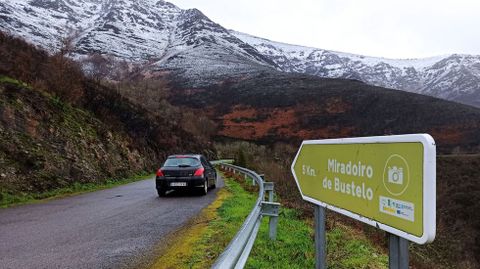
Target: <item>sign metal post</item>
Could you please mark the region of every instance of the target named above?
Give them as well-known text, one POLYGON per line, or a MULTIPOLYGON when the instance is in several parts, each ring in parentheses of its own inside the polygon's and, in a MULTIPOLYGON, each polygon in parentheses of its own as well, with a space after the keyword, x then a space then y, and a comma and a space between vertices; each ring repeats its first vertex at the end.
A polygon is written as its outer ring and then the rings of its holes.
POLYGON ((408 269, 409 259, 408 246, 409 244, 407 240, 393 234, 389 234, 389 269, 408 269))
POLYGON ((433 242, 436 231, 436 148, 434 139, 428 134, 406 135, 317 140, 307 140, 303 142, 292 164, 291 170, 303 199, 315 205, 315 230, 316 268, 326 269, 325 209, 328 209, 386 231, 389 236, 389 247, 390 251, 389 262, 391 269, 408 269, 409 258, 408 251, 409 241, 421 244, 433 242))
POLYGON ((326 231, 325 227, 326 223, 326 211, 324 207, 317 205, 315 207, 315 233, 316 265, 316 269, 327 269, 326 262, 326 231))

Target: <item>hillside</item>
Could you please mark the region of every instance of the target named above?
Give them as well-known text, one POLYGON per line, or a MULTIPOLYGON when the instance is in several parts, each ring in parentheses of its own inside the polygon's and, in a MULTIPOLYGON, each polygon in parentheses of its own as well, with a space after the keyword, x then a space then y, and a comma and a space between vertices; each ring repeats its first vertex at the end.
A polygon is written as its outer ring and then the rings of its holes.
POLYGON ((287 44, 276 42, 227 29, 211 20, 199 10, 193 9, 183 10, 168 2, 161 0, 121 1, 73 0, 45 1, 41 0, 20 0, 14 1, 0 2, 0 28, 21 37, 52 52, 58 50, 64 40, 71 40, 73 51, 71 56, 76 59, 87 60, 93 53, 111 61, 118 61, 131 64, 140 64, 143 74, 149 77, 168 74, 183 78, 190 88, 204 87, 228 77, 239 79, 253 76, 258 73, 275 70, 294 73, 302 73, 321 77, 355 79, 373 85, 423 94, 480 107, 480 56, 454 54, 422 59, 386 59, 287 44))
POLYGON ((172 103, 198 109, 206 112, 219 123, 221 136, 270 144, 280 141, 298 144, 301 140, 343 137, 415 133, 429 132, 435 139, 440 152, 478 152, 480 144, 480 109, 417 94, 371 86, 355 80, 335 79, 323 79, 312 76, 274 72, 263 72, 252 78, 240 80, 227 80, 220 84, 193 90, 183 85, 181 81, 172 82, 176 87, 170 97, 172 103))
POLYGON ((480 173, 477 168, 480 166, 480 155, 469 155, 439 156, 437 161, 437 235, 435 240, 432 244, 422 247, 418 246, 414 246, 414 255, 419 264, 418 268, 432 268, 425 266, 420 266, 420 264, 429 264, 432 266, 439 264, 449 264, 449 268, 480 268, 480 201, 477 199, 480 194, 480 173))
POLYGON ((134 105, 111 89, 96 84, 85 78, 73 62, 58 55, 51 56, 19 39, 0 33, 0 105, 0 202, 3 195, 13 195, 21 193, 39 193, 70 186, 76 183, 91 183, 102 182, 111 178, 124 178, 144 171, 153 172, 168 154, 182 152, 202 152, 213 157, 214 151, 198 143, 196 138, 166 117, 162 118, 134 105))

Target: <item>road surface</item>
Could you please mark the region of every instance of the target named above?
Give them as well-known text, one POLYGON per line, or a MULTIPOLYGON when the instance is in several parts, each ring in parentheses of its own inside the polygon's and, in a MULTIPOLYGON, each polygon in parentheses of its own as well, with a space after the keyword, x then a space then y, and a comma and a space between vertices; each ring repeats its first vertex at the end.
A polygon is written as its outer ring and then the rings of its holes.
MULTIPOLYGON (((173 193, 164 198, 159 198, 156 193, 154 180, 150 179, 114 188, 52 201, 0 210, 0 268, 24 269, 35 268, 125 268, 138 266, 140 260, 147 259, 158 246, 167 243, 166 235, 178 229, 214 200, 216 191, 210 191, 207 196, 173 193)), ((224 186, 219 178, 218 187, 224 186)))

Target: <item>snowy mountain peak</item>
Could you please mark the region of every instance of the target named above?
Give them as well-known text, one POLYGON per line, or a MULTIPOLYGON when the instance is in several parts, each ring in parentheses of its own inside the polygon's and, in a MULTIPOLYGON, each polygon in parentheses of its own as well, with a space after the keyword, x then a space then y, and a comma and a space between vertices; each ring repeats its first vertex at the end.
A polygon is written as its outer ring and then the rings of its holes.
POLYGON ((256 48, 261 53, 276 63, 279 70, 286 72, 305 73, 322 77, 337 78, 347 78, 360 80, 374 85, 424 94, 456 101, 480 107, 480 56, 455 54, 419 59, 391 59, 365 56, 288 44, 268 40, 235 31, 230 31, 233 35, 256 48))

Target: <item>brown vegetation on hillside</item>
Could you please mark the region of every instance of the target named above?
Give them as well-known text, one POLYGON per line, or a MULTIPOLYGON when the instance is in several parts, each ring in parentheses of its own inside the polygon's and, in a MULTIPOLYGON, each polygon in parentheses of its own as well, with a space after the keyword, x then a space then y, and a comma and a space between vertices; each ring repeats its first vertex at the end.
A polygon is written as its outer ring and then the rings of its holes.
POLYGON ((371 86, 357 81, 341 79, 325 79, 297 74, 271 73, 260 73, 255 77, 226 84, 217 84, 207 87, 207 91, 192 92, 184 89, 180 80, 170 84, 172 94, 167 97, 173 104, 198 109, 208 106, 209 114, 218 123, 220 136, 258 142, 264 144, 273 144, 277 142, 298 143, 305 139, 317 139, 415 133, 431 133, 436 140, 439 151, 443 153, 455 152, 480 152, 480 109, 421 95, 371 86))
MULTIPOLYGON (((346 137, 351 135, 355 129, 354 127, 340 126, 335 124, 316 129, 308 129, 303 127, 302 116, 316 109, 315 105, 311 104, 309 105, 297 105, 292 107, 274 108, 264 108, 256 109, 250 106, 238 105, 234 106, 229 114, 221 115, 222 127, 218 134, 227 137, 245 140, 261 140, 267 137, 279 136, 285 138, 292 137, 290 138, 313 139, 335 137, 346 137)), ((344 113, 346 108, 344 104, 337 104, 333 103, 326 106, 324 110, 331 114, 344 113)))
POLYGON ((83 85, 84 77, 80 66, 69 58, 65 57, 66 51, 62 50, 51 56, 46 52, 32 45, 27 43, 23 40, 0 32, 0 68, 0 74, 12 77, 18 80, 29 83, 33 88, 50 93, 68 102, 76 104, 81 101, 84 93, 83 85))
POLYGON ((146 110, 151 114, 167 119, 174 125, 191 134, 201 144, 210 147, 212 138, 217 134, 217 125, 209 118, 204 110, 196 110, 184 107, 175 107, 168 102, 167 98, 170 93, 168 81, 162 78, 154 78, 150 79, 137 79, 109 84, 110 88, 114 89, 122 96, 127 99, 132 103, 146 110))
POLYGON ((437 235, 435 241, 431 244, 422 247, 414 246, 415 251, 413 253, 416 261, 421 261, 425 264, 430 265, 422 268, 436 268, 437 263, 444 264, 449 264, 451 268, 480 268, 480 169, 480 155, 448 155, 446 156, 439 156, 437 160, 437 235))
MULTIPOLYGON (((112 89, 101 85, 85 77, 78 64, 65 57, 67 50, 61 50, 56 55, 51 55, 19 39, 0 33, 0 104, 0 193, 11 194, 41 192, 61 187, 67 187, 79 182, 95 182, 113 178, 119 178, 143 171, 154 171, 168 154, 183 152, 199 152, 211 157, 215 156, 214 149, 207 144, 200 143, 191 133, 186 131, 171 116, 152 112, 135 104, 112 89)), ((162 102, 157 106, 162 108, 162 102)))

